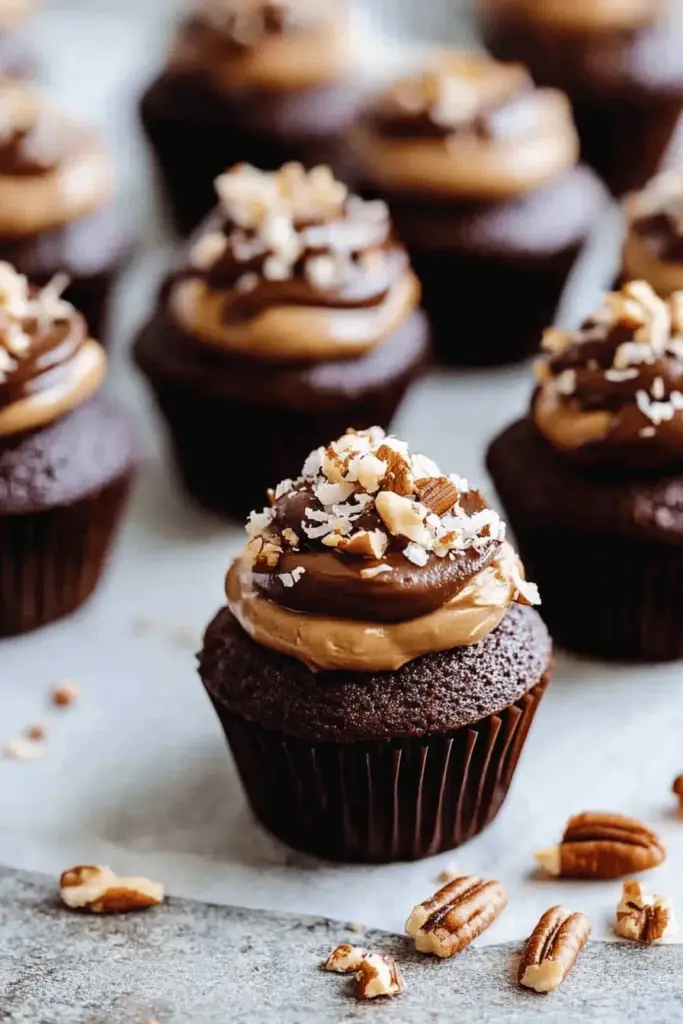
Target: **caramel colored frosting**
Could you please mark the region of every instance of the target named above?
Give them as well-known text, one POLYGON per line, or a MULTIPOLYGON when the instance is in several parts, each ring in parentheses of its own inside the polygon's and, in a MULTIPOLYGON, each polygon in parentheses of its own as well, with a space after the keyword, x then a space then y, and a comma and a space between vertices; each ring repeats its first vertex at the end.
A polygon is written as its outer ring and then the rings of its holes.
POLYGON ((21 238, 59 227, 87 214, 109 201, 113 191, 112 175, 106 153, 95 135, 70 121, 40 93, 26 83, 4 82, 0 84, 0 237, 21 238))
POLYGON ((683 289, 683 171, 670 169, 655 177, 642 191, 627 198, 625 205, 627 220, 627 233, 622 256, 623 276, 625 280, 646 280, 660 296, 665 298, 683 289))
POLYGON ((399 193, 431 194, 469 200, 492 200, 510 198, 538 188, 571 168, 578 159, 579 146, 568 100, 557 90, 535 88, 527 72, 520 65, 499 63, 481 54, 444 53, 421 73, 399 81, 377 99, 354 130, 351 140, 365 178, 381 189, 399 193))
POLYGON ((92 396, 101 386, 106 371, 106 358, 100 345, 88 337, 85 321, 71 304, 59 297, 66 282, 58 279, 42 289, 34 288, 7 263, 0 263, 0 437, 37 429, 54 421, 92 396))
POLYGON ((550 357, 537 365, 539 384, 533 403, 533 416, 538 429, 560 452, 585 461, 639 468, 657 467, 683 459, 683 292, 675 292, 667 301, 658 298, 648 283, 640 281, 626 284, 620 292, 607 294, 601 307, 575 332, 569 333, 553 329, 546 332, 543 345, 550 357))
POLYGON ((610 31, 622 31, 638 28, 656 19, 665 6, 664 0, 477 0, 478 6, 487 17, 512 16, 519 17, 558 29, 581 34, 610 31))
POLYGON ((195 0, 194 6, 180 27, 167 64, 168 71, 207 76, 221 89, 227 92, 249 89, 277 92, 293 91, 323 86, 347 75, 351 64, 348 6, 345 0, 195 0))
POLYGON ((246 631, 259 643, 298 658, 313 670, 352 669, 362 671, 390 671, 423 654, 477 644, 501 622, 513 602, 538 603, 537 588, 525 581, 521 564, 505 538, 505 525, 480 494, 459 477, 446 477, 430 459, 410 452, 405 443, 376 429, 351 433, 309 455, 299 479, 283 481, 271 495, 272 507, 251 516, 248 526, 251 541, 229 572, 226 587, 229 606, 246 631))
POLYGON ((217 180, 220 207, 191 244, 188 263, 175 277, 168 297, 171 311, 180 328, 203 343, 237 355, 268 362, 317 361, 356 357, 377 345, 402 325, 419 304, 420 290, 405 251, 394 236, 386 205, 356 198, 323 167, 306 172, 299 164, 290 164, 271 174, 241 164, 217 180))

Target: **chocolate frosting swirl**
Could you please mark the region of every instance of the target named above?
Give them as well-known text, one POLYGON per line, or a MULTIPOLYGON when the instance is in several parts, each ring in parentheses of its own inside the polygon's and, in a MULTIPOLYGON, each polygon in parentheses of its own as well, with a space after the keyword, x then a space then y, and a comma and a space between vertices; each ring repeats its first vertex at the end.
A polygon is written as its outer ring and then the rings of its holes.
MULTIPOLYGON (((311 454, 298 481, 284 481, 272 495, 272 507, 252 516, 249 528, 253 538, 248 548, 253 586, 266 598, 288 609, 339 618, 377 622, 404 622, 426 615, 448 604, 501 553, 506 527, 478 491, 470 489, 465 479, 443 476, 437 466, 424 456, 411 454, 406 444, 376 429, 352 433, 311 454)), ((519 590, 527 589, 520 575, 519 590)))
POLYGON ((573 458, 589 463, 609 464, 629 468, 655 468, 683 459, 683 292, 677 292, 667 301, 661 300, 646 282, 629 282, 620 292, 607 294, 602 306, 576 332, 568 333, 553 329, 546 332, 543 345, 550 357, 536 367, 540 383, 533 401, 533 415, 538 428, 556 448, 573 458))
POLYGON ((179 291, 195 305, 210 308, 214 321, 211 340, 220 345, 225 331, 225 347, 243 346, 245 354, 260 358, 289 359, 349 357, 383 339, 373 335, 373 318, 389 308, 388 326, 395 329, 418 305, 419 289, 410 269, 407 254, 395 236, 385 203, 354 197, 324 166, 307 172, 298 164, 288 164, 276 173, 265 173, 241 164, 216 181, 221 203, 190 246, 189 259, 171 279, 171 302, 179 291), (250 326, 269 313, 277 316, 282 309, 357 314, 359 342, 331 319, 327 345, 324 330, 310 339, 300 329, 281 352, 271 350, 276 340, 272 335, 261 340, 249 334, 250 326))

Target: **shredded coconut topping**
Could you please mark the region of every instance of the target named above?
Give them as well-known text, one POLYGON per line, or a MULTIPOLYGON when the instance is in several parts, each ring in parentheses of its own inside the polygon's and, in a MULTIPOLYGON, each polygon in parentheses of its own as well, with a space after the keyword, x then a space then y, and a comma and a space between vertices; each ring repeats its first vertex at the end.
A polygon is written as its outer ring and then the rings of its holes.
POLYGON ((34 329, 45 330, 51 325, 68 319, 74 312, 74 307, 60 296, 69 283, 68 278, 62 274, 57 275, 43 289, 32 289, 27 278, 16 271, 12 265, 6 262, 0 262, 0 384, 18 367, 20 360, 29 354, 34 329))
MULTIPOLYGON (((431 556, 447 558, 469 550, 480 552, 505 538, 505 524, 494 510, 483 506, 479 496, 476 511, 468 511, 465 506, 468 495, 476 496, 462 477, 443 475, 435 463, 423 455, 411 453, 406 443, 374 427, 364 431, 351 431, 328 446, 317 449, 306 459, 301 477, 296 481, 286 480, 270 494, 273 501, 295 489, 310 492, 320 507, 307 506, 301 528, 307 540, 322 542, 327 547, 381 561, 391 536, 405 542, 401 550, 406 560, 417 566, 425 566, 431 556), (359 519, 372 511, 379 519, 382 529, 359 528, 359 519)), ((274 529, 272 508, 259 513, 253 513, 246 528, 252 540, 250 554, 256 561, 273 557, 273 549, 291 543, 286 531, 279 533, 274 529)), ((283 579, 284 586, 292 586, 296 580, 283 579)))

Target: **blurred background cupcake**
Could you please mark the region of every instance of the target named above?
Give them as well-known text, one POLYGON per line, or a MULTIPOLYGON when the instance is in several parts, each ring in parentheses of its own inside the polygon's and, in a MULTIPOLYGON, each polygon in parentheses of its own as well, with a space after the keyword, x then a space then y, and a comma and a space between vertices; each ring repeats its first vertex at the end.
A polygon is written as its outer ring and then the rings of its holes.
POLYGON ((0 81, 0 259, 10 262, 36 284, 46 284, 59 272, 67 275, 68 283, 65 295, 85 317, 94 336, 103 339, 109 298, 118 274, 129 254, 129 241, 122 224, 122 214, 115 204, 113 170, 100 134, 70 118, 49 96, 25 82, 0 81))
POLYGON ((657 294, 665 298, 683 289, 683 171, 672 169, 657 175, 641 192, 630 195, 625 202, 626 234, 622 252, 621 277, 623 281, 643 280, 650 284, 657 294))
POLYGON ((385 203, 356 198, 323 166, 308 172, 299 164, 288 164, 276 172, 263 172, 243 163, 216 180, 221 204, 193 239, 184 262, 164 285, 156 311, 135 344, 135 358, 148 381, 169 429, 177 464, 188 492, 205 508, 242 517, 264 503, 267 486, 296 473, 309 450, 351 424, 389 424, 405 392, 421 371, 428 355, 428 326, 419 306, 420 289, 402 245, 396 240, 385 203))
POLYGON ((32 50, 22 34, 22 26, 39 5, 37 0, 0 0, 0 77, 14 78, 30 76, 35 70, 35 58, 32 50))
POLYGON ((567 98, 555 89, 537 89, 521 65, 502 64, 477 53, 448 52, 434 57, 421 72, 401 79, 374 100, 350 134, 356 173, 363 192, 385 198, 421 282, 439 359, 452 364, 498 364, 520 359, 538 348, 543 327, 552 320, 570 272, 605 202, 603 189, 593 172, 577 164, 579 146, 567 98))
POLYGON ((683 107, 683 24, 679 0, 483 0, 476 0, 484 41, 494 55, 503 60, 519 60, 528 66, 538 84, 559 87, 570 96, 582 146, 582 158, 595 168, 616 196, 642 186, 655 173, 672 139, 683 107))
POLYGON ((155 154, 177 229, 186 234, 207 214, 214 202, 213 179, 237 161, 246 161, 264 169, 275 169, 288 160, 298 160, 308 167, 324 163, 343 173, 343 135, 356 110, 362 92, 354 44, 350 31, 350 8, 344 0, 193 0, 177 29, 163 71, 143 96, 141 111, 143 124, 155 154))

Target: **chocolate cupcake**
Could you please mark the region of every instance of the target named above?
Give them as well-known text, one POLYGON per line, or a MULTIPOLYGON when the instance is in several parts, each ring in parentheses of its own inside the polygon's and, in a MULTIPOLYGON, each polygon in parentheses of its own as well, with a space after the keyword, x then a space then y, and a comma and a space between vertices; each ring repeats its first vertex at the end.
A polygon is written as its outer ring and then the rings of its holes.
POLYGON ((627 231, 623 248, 621 277, 623 281, 644 280, 663 298, 668 298, 674 293, 683 289, 683 171, 669 170, 655 177, 643 190, 628 197, 625 203, 627 231))
POLYGON ((543 615, 556 642, 574 652, 612 659, 665 660, 683 657, 683 519, 681 512, 683 489, 683 291, 663 302, 645 282, 633 282, 606 297, 604 304, 577 332, 547 331, 544 346, 550 357, 539 365, 539 382, 529 416, 513 424, 492 443, 488 456, 488 467, 508 513, 524 562, 543 588, 543 615))
POLYGON ((36 66, 34 54, 21 33, 22 24, 35 10, 35 0, 0 0, 0 79, 9 78, 25 78, 34 73, 36 66))
POLYGON ((249 543, 227 574, 227 605, 207 628, 199 671, 224 729, 254 813, 269 830, 290 845, 334 860, 383 861, 420 858, 459 845, 486 827, 503 803, 528 731, 551 673, 551 646, 545 627, 531 605, 538 600, 536 588, 524 580, 521 564, 505 539, 505 526, 479 493, 457 476, 444 476, 432 461, 377 428, 348 434, 308 456, 299 479, 283 481, 271 495, 272 506, 248 520, 249 543))
POLYGON ((18 271, 40 286, 46 284, 58 273, 66 274, 70 282, 64 295, 85 317, 94 336, 102 337, 110 292, 129 251, 129 242, 122 229, 120 213, 114 205, 112 173, 109 160, 98 134, 71 121, 47 97, 24 82, 0 84, 0 120, 3 128, 0 139, 0 260, 12 263, 18 271))
POLYGON ((88 598, 99 580, 129 488, 133 467, 132 441, 126 415, 99 394, 107 359, 100 345, 90 338, 83 317, 61 297, 57 281, 40 290, 32 286, 8 264, 0 262, 0 637, 27 632, 74 611, 88 598))
POLYGON ((432 324, 438 356, 451 364, 497 364, 519 359, 538 348, 543 326, 552 319, 570 271, 603 205, 603 189, 591 171, 577 165, 578 142, 566 98, 556 91, 536 88, 521 66, 499 64, 481 55, 452 53, 444 55, 420 75, 400 81, 373 103, 351 135, 364 192, 385 197, 424 289, 424 305, 432 324))
POLYGON ((408 386, 422 370, 428 351, 428 329, 419 305, 419 287, 402 246, 395 240, 385 204, 357 199, 323 167, 307 172, 298 164, 266 173, 241 164, 217 180, 221 204, 193 240, 186 263, 164 284, 156 312, 137 340, 134 357, 148 379, 170 431, 178 466, 187 490, 204 508, 241 517, 265 502, 266 487, 275 480, 295 475, 311 448, 340 433, 349 422, 376 421, 387 427, 408 386), (230 473, 223 472, 217 462, 216 443, 228 445, 230 473))
POLYGON ((343 137, 357 110, 361 94, 358 72, 353 63, 347 0, 194 0, 186 18, 180 24, 164 69, 144 95, 141 107, 142 123, 154 151, 177 230, 186 235, 207 215, 214 203, 213 180, 227 167, 242 161, 273 171, 292 159, 309 167, 328 163, 344 175, 343 137))
POLYGON ((523 61, 538 83, 563 89, 571 99, 582 146, 582 158, 596 169, 616 196, 643 186, 657 169, 672 138, 683 107, 683 22, 676 4, 663 0, 477 0, 485 43, 498 59, 523 61))

